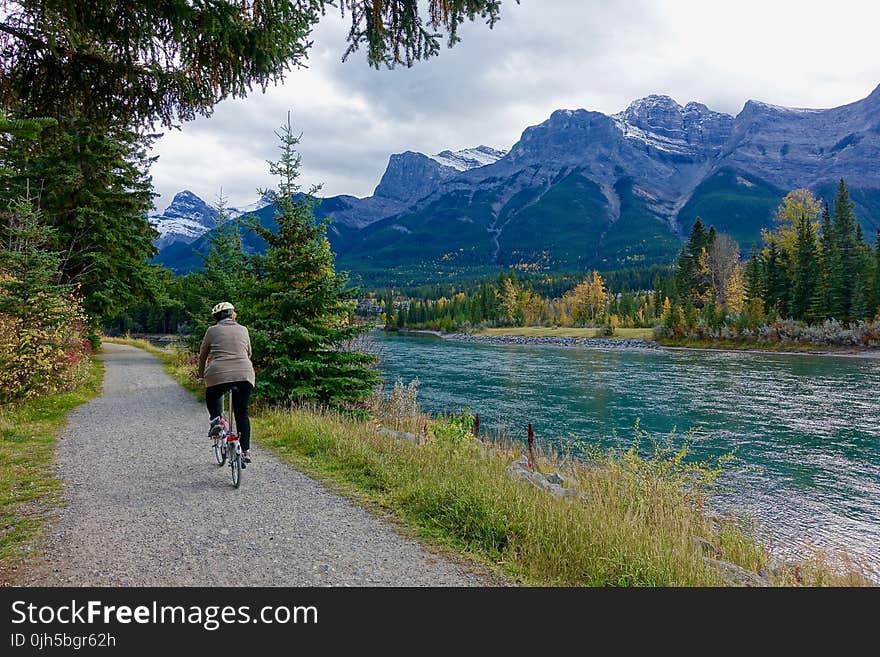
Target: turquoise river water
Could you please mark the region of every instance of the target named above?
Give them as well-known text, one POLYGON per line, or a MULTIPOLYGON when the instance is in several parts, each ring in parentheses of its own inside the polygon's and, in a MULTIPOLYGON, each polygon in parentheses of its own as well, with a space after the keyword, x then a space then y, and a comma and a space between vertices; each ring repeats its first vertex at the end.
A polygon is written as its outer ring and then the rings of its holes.
POLYGON ((779 555, 808 555, 815 546, 836 556, 845 551, 866 566, 869 575, 880 580, 880 359, 726 352, 596 349, 562 346, 503 345, 449 340, 423 335, 377 335, 376 340, 386 381, 419 379, 419 401, 425 410, 435 413, 456 412, 466 407, 480 413, 483 426, 503 426, 512 437, 525 437, 527 422, 533 422, 538 441, 558 447, 577 438, 606 447, 630 441, 635 420, 654 434, 693 430, 696 457, 735 452, 739 460, 722 481, 730 490, 719 495, 719 504, 731 505, 755 518, 759 532, 779 555))

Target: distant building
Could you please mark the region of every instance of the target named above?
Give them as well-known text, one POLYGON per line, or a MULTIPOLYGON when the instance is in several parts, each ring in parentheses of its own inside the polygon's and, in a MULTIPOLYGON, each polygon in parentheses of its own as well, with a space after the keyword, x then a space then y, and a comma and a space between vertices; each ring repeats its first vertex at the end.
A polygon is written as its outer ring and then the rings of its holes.
POLYGON ((371 299, 363 299, 359 301, 356 307, 356 314, 366 316, 377 316, 381 314, 383 309, 380 304, 376 303, 375 299, 371 299))

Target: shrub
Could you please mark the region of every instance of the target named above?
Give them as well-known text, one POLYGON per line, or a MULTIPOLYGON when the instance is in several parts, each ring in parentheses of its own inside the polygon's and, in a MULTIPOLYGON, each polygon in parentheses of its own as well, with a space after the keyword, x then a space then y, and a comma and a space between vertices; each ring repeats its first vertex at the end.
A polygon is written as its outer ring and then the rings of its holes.
MULTIPOLYGON (((82 380, 81 365, 92 348, 88 340, 83 344, 86 324, 84 314, 77 300, 69 297, 33 307, 35 311, 24 317, 17 317, 10 314, 0 314, 0 404, 71 389, 82 380)), ((5 293, 0 284, 0 297, 5 293)))

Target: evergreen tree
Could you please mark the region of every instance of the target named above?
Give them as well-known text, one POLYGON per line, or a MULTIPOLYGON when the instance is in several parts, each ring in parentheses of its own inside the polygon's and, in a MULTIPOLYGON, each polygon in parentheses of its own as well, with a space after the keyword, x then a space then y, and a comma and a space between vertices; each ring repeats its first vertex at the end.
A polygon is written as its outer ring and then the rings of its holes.
POLYGON ((59 118, 73 111, 88 111, 88 120, 104 125, 145 126, 155 121, 170 127, 176 121, 210 114, 213 105, 227 97, 244 97, 255 85, 264 89, 283 80, 286 71, 306 60, 312 30, 328 8, 340 8, 351 17, 347 55, 365 44, 371 66, 406 64, 438 54, 444 31, 450 46, 459 40, 458 27, 466 20, 484 19, 491 26, 499 17, 501 3, 497 0, 348 0, 337 3, 329 0, 218 0, 207 2, 160 0, 147 3, 124 3, 107 0, 21 0, 6 3, 0 17, 0 36, 3 52, 0 97, 4 106, 24 106, 38 115, 59 118))
POLYGON ((152 241, 156 235, 146 219, 154 198, 147 169, 153 160, 146 153, 150 138, 121 128, 104 133, 81 118, 64 118, 57 127, 46 130, 37 145, 13 144, 3 158, 14 164, 14 174, 6 176, 0 190, 0 203, 5 204, 25 194, 25 188, 39 186, 38 208, 48 224, 53 227, 51 249, 61 255, 62 281, 78 286, 86 309, 94 321, 111 316, 141 300, 149 300, 153 288, 147 260, 156 253, 152 241))
POLYGON ((753 244, 750 258, 745 271, 745 302, 751 302, 758 299, 763 301, 765 294, 762 267, 762 263, 758 249, 757 244, 753 244))
POLYGON ((703 296, 709 288, 706 263, 709 247, 714 237, 714 226, 708 234, 701 219, 697 217, 693 226, 687 243, 683 248, 679 257, 676 280, 678 292, 685 299, 695 300, 703 296))
POLYGON ((349 407, 370 395, 380 377, 373 366, 376 357, 347 348, 353 339, 367 331, 368 327, 353 323, 346 289, 347 278, 335 271, 334 257, 326 236, 326 222, 316 223, 313 214, 315 188, 302 195, 298 183, 300 157, 296 149, 300 138, 293 133, 289 122, 278 132, 281 154, 279 160, 270 164, 270 172, 278 178, 278 190, 260 192, 276 205, 277 232, 267 229, 253 218, 248 225, 268 244, 266 254, 258 259, 259 278, 253 310, 252 335, 258 394, 272 405, 311 401, 330 406, 349 407))
POLYGON ((869 309, 869 315, 872 311, 875 317, 880 317, 880 228, 877 232, 874 260, 873 285, 873 292, 869 309))
POLYGON ((48 392, 61 386, 63 374, 69 365, 68 355, 80 347, 84 316, 71 286, 58 282, 60 255, 50 249, 52 230, 45 223, 29 197, 23 197, 10 204, 0 224, 0 404, 22 397, 48 392))
POLYGON ((764 260, 764 271, 763 278, 765 282, 765 305, 768 311, 775 311, 780 317, 784 317, 788 314, 789 294, 789 285, 781 259, 780 251, 775 242, 771 242, 764 260))
POLYGON ((207 254, 202 257, 202 268, 186 276, 186 298, 192 327, 189 340, 192 347, 197 349, 208 327, 214 323, 209 311, 215 304, 225 301, 233 303, 242 324, 248 325, 252 319, 253 292, 256 282, 251 259, 244 251, 239 221, 229 217, 225 199, 221 195, 216 206, 218 226, 207 234, 210 244, 207 254))
POLYGON ((803 321, 812 319, 811 309, 819 284, 819 279, 816 236, 813 222, 804 214, 796 222, 796 246, 794 255, 792 289, 790 307, 790 314, 792 318, 803 321))
POLYGON ((819 279, 811 306, 810 313, 815 320, 823 320, 831 317, 831 309, 833 305, 831 285, 832 273, 837 266, 838 252, 834 237, 830 211, 827 201, 822 208, 822 214, 821 231, 818 244, 819 248, 819 279))
POLYGON ((836 256, 829 274, 829 287, 830 315, 847 323, 852 317, 853 303, 856 292, 858 272, 857 236, 854 205, 850 199, 845 182, 842 178, 839 183, 835 198, 833 216, 833 234, 836 252, 836 256))

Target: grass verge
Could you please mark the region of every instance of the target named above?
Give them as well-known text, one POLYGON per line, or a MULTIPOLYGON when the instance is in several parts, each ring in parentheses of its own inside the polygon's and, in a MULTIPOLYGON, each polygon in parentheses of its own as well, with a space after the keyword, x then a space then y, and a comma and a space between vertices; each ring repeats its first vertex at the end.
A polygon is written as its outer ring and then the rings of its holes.
POLYGON ((4 465, 0 473, 0 582, 6 583, 25 558, 23 549, 44 527, 47 511, 60 501, 61 483, 52 468, 56 439, 66 422, 67 415, 76 407, 100 393, 103 376, 103 363, 92 356, 86 380, 73 391, 38 398, 4 408, 0 412, 0 460, 4 465))
POLYGON ((376 433, 368 423, 359 423, 338 414, 311 409, 297 409, 265 412, 255 418, 254 427, 261 440, 285 460, 312 475, 344 484, 417 530, 420 535, 496 567, 524 584, 550 586, 694 586, 723 584, 720 576, 703 562, 702 548, 692 537, 705 537, 726 559, 753 571, 766 564, 767 556, 736 523, 714 526, 677 487, 659 478, 648 480, 615 459, 568 469, 566 485, 578 488, 584 495, 579 499, 560 499, 508 476, 507 466, 519 453, 497 446, 487 450, 474 443, 451 447, 435 442, 418 445, 376 433))

